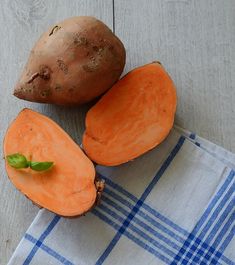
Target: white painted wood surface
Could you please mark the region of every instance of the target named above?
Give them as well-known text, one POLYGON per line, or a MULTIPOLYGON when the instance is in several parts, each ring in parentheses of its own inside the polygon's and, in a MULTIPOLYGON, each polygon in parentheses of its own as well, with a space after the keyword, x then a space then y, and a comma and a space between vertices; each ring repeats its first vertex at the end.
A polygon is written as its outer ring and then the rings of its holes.
POLYGON ((138 0, 120 0, 115 2, 115 32, 123 41, 127 50, 127 58, 126 71, 136 66, 156 60, 161 62, 174 80, 177 88, 178 98, 178 106, 176 118, 176 123, 230 150, 235 151, 235 27, 235 0, 150 0, 146 1, 138 0))
MULTIPOLYGON (((136 66, 156 60, 161 61, 176 83, 179 101, 176 119, 177 124, 194 131, 198 134, 235 152, 235 74, 235 0, 113 0, 47 0, 1 0, 0 13, 0 30, 2 38, 0 44, 0 144, 2 151, 2 142, 5 131, 9 123, 23 107, 30 107, 50 116, 56 121, 79 143, 84 127, 84 115, 89 106, 72 109, 29 103, 18 100, 12 96, 12 90, 33 44, 42 32, 55 22, 71 16, 80 15, 92 15, 98 17, 112 28, 114 23, 116 33, 123 41, 127 50, 127 62, 125 72, 136 66)), ((0 166, 0 265, 6 264, 20 239, 39 209, 33 205, 17 191, 13 187, 7 178, 2 160, 0 166)))
MULTIPOLYGON (((84 126, 84 115, 87 107, 69 109, 46 105, 35 104, 19 100, 12 96, 12 90, 29 53, 30 49, 41 33, 54 23, 71 16, 84 15, 90 15, 95 16, 103 21, 112 28, 113 22, 113 17, 112 0, 82 0, 52 0, 48 1, 44 0, 1 0, 0 9, 0 30, 2 37, 0 44, 0 133, 0 148, 2 151, 2 142, 4 134, 8 125, 22 108, 29 107, 51 116, 57 122, 72 136, 75 141, 80 142, 81 137, 84 126)), ((12 185, 8 179, 5 172, 3 160, 1 160, 0 169, 0 265, 5 265, 9 259, 16 246, 38 211, 38 208, 18 192, 12 185)))

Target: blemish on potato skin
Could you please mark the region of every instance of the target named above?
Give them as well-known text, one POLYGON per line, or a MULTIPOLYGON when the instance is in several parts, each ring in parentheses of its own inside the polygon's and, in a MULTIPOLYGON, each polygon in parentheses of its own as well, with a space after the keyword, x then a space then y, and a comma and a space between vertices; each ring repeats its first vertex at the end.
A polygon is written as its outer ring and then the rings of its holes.
POLYGON ((98 55, 102 55, 103 51, 104 51, 104 47, 100 47, 98 51, 98 55))
POLYGON ((45 80, 50 78, 51 69, 46 65, 40 65, 39 70, 39 76, 44 79, 45 79, 45 80))
POLYGON ((58 59, 57 62, 58 66, 60 69, 61 70, 65 73, 63 74, 68 74, 68 67, 64 62, 63 60, 58 59))
POLYGON ((47 89, 40 92, 41 97, 45 98, 51 95, 51 93, 50 89, 47 89))
MULTIPOLYGON (((38 78, 38 77, 43 79, 46 80, 50 79, 50 77, 51 69, 46 65, 40 65, 39 67, 39 71, 36 72, 31 75, 31 76, 26 83, 29 84, 31 84, 34 80, 38 78)), ((27 77, 27 74, 26 75, 27 77)))
POLYGON ((34 91, 30 88, 20 87, 19 92, 27 93, 31 93, 34 91))
POLYGON ((55 90, 58 90, 56 91, 62 90, 62 86, 60 84, 56 84, 55 86, 55 90))
POLYGON ((94 46, 92 47, 95 52, 98 52, 99 51, 99 47, 98 46, 94 46))
POLYGON ((99 67, 98 63, 95 57, 91 56, 89 59, 91 60, 86 64, 82 66, 82 68, 85 72, 92 73, 90 72, 95 72, 99 67))
POLYGON ((52 29, 50 33, 49 32, 49 36, 53 35, 55 33, 60 29, 61 29, 61 26, 55 25, 52 29))
POLYGON ((73 39, 73 43, 77 46, 83 45, 86 46, 89 44, 87 38, 84 37, 79 35, 80 34, 75 34, 74 38, 73 39))
POLYGON ((82 66, 83 70, 86 72, 93 72, 97 70, 98 68, 98 64, 94 61, 92 62, 82 66))

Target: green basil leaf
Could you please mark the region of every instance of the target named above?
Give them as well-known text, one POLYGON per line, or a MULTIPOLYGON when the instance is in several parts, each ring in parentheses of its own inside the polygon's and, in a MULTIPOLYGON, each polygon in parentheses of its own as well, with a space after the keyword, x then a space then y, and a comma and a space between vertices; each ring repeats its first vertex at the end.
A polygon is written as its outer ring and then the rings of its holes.
POLYGON ((30 161, 30 165, 29 165, 32 170, 39 171, 44 171, 50 169, 53 165, 55 163, 51 162, 36 162, 30 161))
POLYGON ((29 166, 29 164, 25 156, 21 154, 17 153, 14 154, 10 155, 7 155, 6 157, 7 161, 10 166, 17 169, 26 168, 30 167, 29 166))

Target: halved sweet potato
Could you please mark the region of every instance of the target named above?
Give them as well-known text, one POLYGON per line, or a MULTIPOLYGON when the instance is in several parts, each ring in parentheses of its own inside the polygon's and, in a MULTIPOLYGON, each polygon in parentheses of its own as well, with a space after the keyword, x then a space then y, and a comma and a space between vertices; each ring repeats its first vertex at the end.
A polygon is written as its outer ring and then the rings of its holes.
POLYGON ((177 99, 175 87, 171 79, 160 63, 154 62, 153 63, 137 68, 129 73, 114 85, 88 112, 86 118, 86 130, 83 137, 83 147, 86 153, 91 159, 99 164, 106 165, 118 165, 133 159, 139 156, 162 142, 168 134, 173 125, 177 99))
POLYGON ((4 153, 5 157, 15 153, 20 153, 26 156, 28 160, 39 161, 53 161, 54 165, 50 170, 43 172, 36 172, 30 169, 16 169, 12 167, 6 162, 6 168, 9 178, 16 187, 31 200, 35 203, 51 211, 63 216, 75 216, 80 215, 86 212, 95 204, 100 187, 96 188, 95 177, 95 170, 92 162, 86 156, 79 147, 57 124, 47 117, 34 111, 27 109, 23 109, 12 123, 7 131, 4 141, 4 153))

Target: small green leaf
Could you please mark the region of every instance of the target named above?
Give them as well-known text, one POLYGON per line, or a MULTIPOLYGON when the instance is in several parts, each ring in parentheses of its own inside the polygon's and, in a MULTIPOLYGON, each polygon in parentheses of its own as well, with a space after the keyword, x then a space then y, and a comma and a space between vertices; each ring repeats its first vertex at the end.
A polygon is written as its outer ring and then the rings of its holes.
POLYGON ((36 162, 30 161, 30 165, 29 165, 32 170, 38 171, 42 171, 50 169, 53 165, 55 163, 51 162, 36 162))
POLYGON ((14 154, 6 156, 7 161, 10 166, 17 169, 26 168, 30 167, 29 166, 29 164, 25 156, 21 154, 17 153, 15 154, 14 154))
POLYGON ((17 153, 15 154, 14 154, 6 156, 7 162, 8 160, 9 165, 17 169, 27 168, 29 167, 33 170, 38 171, 42 171, 50 169, 53 165, 53 162, 38 162, 28 161, 24 155, 17 153))

